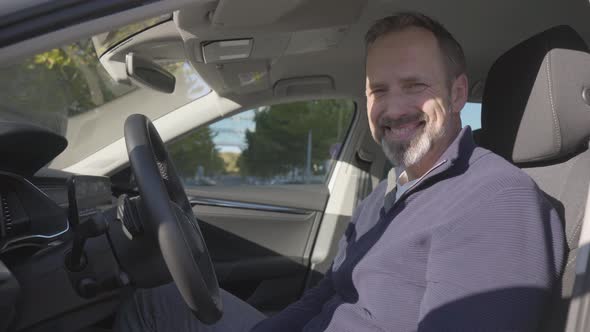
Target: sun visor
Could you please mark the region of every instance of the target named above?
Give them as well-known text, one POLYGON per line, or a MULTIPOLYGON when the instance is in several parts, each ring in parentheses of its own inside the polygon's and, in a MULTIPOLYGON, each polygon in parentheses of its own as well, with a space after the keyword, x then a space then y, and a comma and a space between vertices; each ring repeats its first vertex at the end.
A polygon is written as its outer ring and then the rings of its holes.
POLYGON ((291 37, 285 53, 286 55, 305 53, 322 51, 337 46, 345 36, 349 29, 349 26, 336 26, 338 27, 333 27, 300 31, 294 32, 291 37))
POLYGON ((0 170, 13 173, 27 177, 31 176, 65 150, 68 141, 63 137, 49 130, 29 124, 16 122, 4 121, 0 121, 0 155, 4 156, 0 161, 0 170))

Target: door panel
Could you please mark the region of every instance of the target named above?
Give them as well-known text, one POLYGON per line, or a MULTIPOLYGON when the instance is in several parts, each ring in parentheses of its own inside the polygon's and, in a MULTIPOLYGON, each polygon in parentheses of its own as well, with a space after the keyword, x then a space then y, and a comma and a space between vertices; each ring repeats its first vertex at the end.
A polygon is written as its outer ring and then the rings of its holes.
POLYGON ((221 287, 249 302, 262 310, 269 311, 279 310, 298 298, 302 291, 309 267, 309 256, 320 218, 328 197, 328 192, 324 185, 292 185, 281 187, 240 186, 232 187, 222 187, 191 189, 186 190, 194 212, 199 222, 217 272, 221 287))
POLYGON ((266 257, 278 256, 288 258, 303 265, 303 254, 316 213, 300 214, 281 213, 240 209, 194 205, 193 208, 198 219, 213 227, 208 232, 207 244, 212 253, 212 258, 218 262, 229 262, 238 260, 244 257, 255 259, 266 257), (216 234, 223 234, 226 238, 212 237, 216 234))

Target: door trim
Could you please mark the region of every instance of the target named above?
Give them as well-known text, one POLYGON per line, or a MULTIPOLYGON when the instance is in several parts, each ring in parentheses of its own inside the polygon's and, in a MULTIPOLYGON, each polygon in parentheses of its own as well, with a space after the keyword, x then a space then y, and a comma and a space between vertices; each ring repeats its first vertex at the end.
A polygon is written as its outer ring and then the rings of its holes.
POLYGON ((310 214, 316 212, 310 210, 288 207, 279 206, 266 204, 254 203, 243 202, 230 200, 199 197, 192 197, 188 199, 191 205, 191 206, 200 205, 219 207, 242 209, 254 210, 268 212, 274 212, 291 214, 304 215, 310 214))

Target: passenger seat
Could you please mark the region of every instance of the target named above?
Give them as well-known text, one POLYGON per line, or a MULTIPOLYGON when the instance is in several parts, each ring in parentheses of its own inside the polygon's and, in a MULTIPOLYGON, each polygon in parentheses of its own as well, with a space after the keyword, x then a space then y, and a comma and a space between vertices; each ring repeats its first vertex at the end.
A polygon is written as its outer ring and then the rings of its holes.
POLYGON ((493 151, 521 168, 534 179, 558 211, 564 224, 567 243, 567 256, 561 283, 556 286, 556 296, 548 311, 547 319, 542 326, 544 331, 563 331, 574 286, 576 257, 590 179, 590 153, 588 149, 588 140, 590 136, 590 56, 588 48, 580 36, 570 26, 559 26, 545 31, 517 45, 498 58, 489 71, 482 102, 482 128, 479 139, 481 146, 493 151))

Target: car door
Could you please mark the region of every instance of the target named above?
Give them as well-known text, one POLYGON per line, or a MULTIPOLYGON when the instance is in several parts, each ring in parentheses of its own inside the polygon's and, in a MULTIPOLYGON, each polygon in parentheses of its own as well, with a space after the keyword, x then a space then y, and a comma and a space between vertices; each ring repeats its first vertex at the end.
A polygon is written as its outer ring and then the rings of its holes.
POLYGON ((355 104, 349 100, 312 100, 265 106, 247 110, 194 130, 168 144, 167 148, 174 161, 200 224, 222 287, 264 311, 278 310, 299 297, 304 287, 310 264, 309 260, 317 232, 329 195, 327 184, 332 170, 355 114, 355 104))

